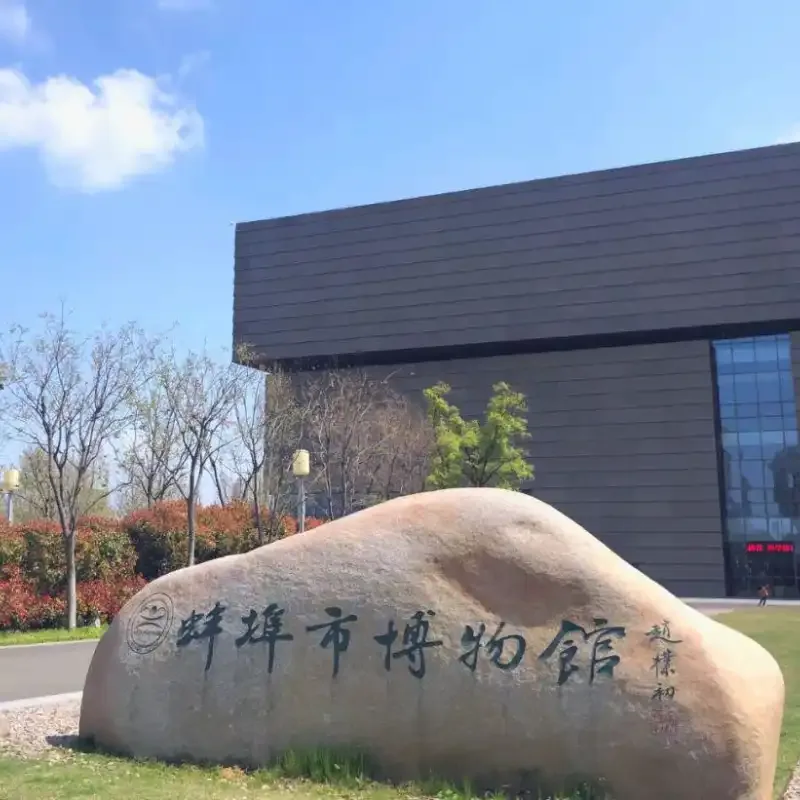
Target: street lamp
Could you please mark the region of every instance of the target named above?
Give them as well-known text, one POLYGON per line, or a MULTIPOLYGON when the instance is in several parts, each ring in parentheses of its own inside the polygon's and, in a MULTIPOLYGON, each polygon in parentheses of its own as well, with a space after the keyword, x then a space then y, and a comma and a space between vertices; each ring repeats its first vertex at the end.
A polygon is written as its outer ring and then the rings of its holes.
POLYGON ((300 533, 304 532, 305 528, 306 503, 304 479, 310 474, 310 463, 309 452, 303 448, 294 452, 292 463, 292 471, 294 476, 298 481, 298 508, 297 512, 298 522, 298 528, 300 533))
POLYGON ((13 499, 14 493, 18 490, 20 483, 20 474, 18 469, 12 468, 4 471, 2 485, 2 489, 6 496, 6 505, 7 519, 10 525, 13 523, 13 499))

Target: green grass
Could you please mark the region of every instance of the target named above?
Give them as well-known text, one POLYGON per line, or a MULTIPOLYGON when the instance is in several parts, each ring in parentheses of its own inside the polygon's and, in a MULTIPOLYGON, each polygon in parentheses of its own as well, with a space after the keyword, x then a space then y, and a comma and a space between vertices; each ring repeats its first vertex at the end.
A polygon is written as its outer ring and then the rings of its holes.
MULTIPOLYGON (((469 788, 437 784, 394 787, 368 780, 369 766, 359 759, 335 757, 326 753, 289 754, 273 769, 249 773, 234 768, 207 768, 132 761, 93 753, 56 749, 48 759, 29 761, 0 758, 0 800, 71 800, 75 798, 101 798, 111 800, 143 797, 149 800, 197 800, 262 797, 272 800, 332 800, 337 797, 349 800, 465 800, 473 796, 469 788)), ((719 621, 741 631, 760 643, 773 654, 783 670, 786 684, 786 704, 774 798, 780 798, 800 757, 800 611, 775 608, 730 612, 716 617, 719 621)), ((103 629, 84 628, 75 632, 55 631, 0 636, 0 644, 58 641, 99 636, 103 629)), ((577 793, 552 800, 583 800, 591 796, 587 793, 577 793)))
MULTIPOLYGON (((358 758, 338 758, 325 753, 303 755, 289 754, 274 769, 249 772, 229 767, 173 766, 66 750, 45 759, 26 761, 0 758, 0 800, 70 800, 94 798, 105 800, 126 800, 139 797, 149 800, 219 800, 260 797, 271 800, 334 800, 477 800, 478 796, 467 787, 458 787, 440 782, 394 786, 375 782, 365 777, 366 764, 358 758)), ((576 793, 542 800, 590 800, 590 794, 576 793)))
POLYGON ((776 658, 783 672, 786 688, 786 698, 775 787, 775 798, 781 798, 793 771, 800 759, 800 611, 784 608, 774 607, 761 610, 757 608, 721 614, 715 619, 740 631, 761 644, 776 658))
POLYGON ((0 646, 32 644, 77 641, 99 639, 107 628, 107 624, 98 628, 91 626, 77 628, 71 631, 66 629, 46 629, 23 632, 9 631, 0 632, 0 646))

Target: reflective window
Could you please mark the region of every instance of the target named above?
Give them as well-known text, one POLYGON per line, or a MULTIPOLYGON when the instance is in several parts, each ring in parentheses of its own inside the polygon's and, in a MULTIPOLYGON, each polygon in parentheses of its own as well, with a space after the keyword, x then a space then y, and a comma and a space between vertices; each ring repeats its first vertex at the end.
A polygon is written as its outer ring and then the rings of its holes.
MULTIPOLYGON (((794 383, 791 365, 791 347, 789 334, 713 342, 716 363, 726 503, 726 535, 732 579, 735 592, 753 591, 751 584, 765 581, 775 582, 772 575, 752 574, 753 569, 763 570, 769 567, 747 558, 745 543, 771 540, 796 541, 800 550, 800 453, 794 383)), ((794 592, 797 581, 792 579, 794 592)))

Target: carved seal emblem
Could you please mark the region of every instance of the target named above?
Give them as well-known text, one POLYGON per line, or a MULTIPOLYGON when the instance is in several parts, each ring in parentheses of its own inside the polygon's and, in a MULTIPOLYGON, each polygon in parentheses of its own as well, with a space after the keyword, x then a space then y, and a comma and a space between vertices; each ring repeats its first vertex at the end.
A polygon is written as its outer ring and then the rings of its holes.
POLYGON ((160 591, 144 598, 130 619, 127 632, 127 640, 130 650, 141 655, 151 653, 163 643, 170 631, 174 614, 173 602, 169 596, 160 591))

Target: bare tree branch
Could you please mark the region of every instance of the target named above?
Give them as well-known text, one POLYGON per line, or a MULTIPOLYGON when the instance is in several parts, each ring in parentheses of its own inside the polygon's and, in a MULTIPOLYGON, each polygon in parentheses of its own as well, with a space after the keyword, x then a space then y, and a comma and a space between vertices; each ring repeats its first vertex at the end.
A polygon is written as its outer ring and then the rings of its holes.
POLYGON ((116 331, 103 330, 91 337, 81 338, 68 328, 63 312, 59 317, 45 316, 42 330, 35 334, 17 326, 4 339, 0 359, 9 365, 8 391, 11 398, 6 424, 13 438, 24 446, 42 453, 45 464, 46 480, 65 543, 68 579, 67 593, 68 624, 71 629, 76 626, 75 536, 78 519, 85 514, 97 500, 88 489, 101 469, 109 447, 131 422, 129 401, 132 393, 144 384, 151 374, 153 346, 135 326, 127 325, 116 331))
POLYGON ((173 356, 162 359, 159 371, 159 383, 164 392, 171 411, 176 417, 179 445, 185 457, 183 480, 178 482, 178 488, 187 504, 189 547, 188 563, 191 567, 195 561, 196 523, 196 510, 202 476, 209 463, 225 446, 228 439, 225 433, 231 422, 230 417, 240 381, 240 367, 232 364, 220 365, 206 355, 191 353, 180 363, 173 356))
MULTIPOLYGON (((234 408, 234 417, 239 447, 239 457, 232 460, 243 492, 243 499, 249 499, 252 505, 254 521, 262 545, 281 536, 283 518, 291 513, 293 504, 293 484, 290 470, 293 454, 302 444, 304 426, 308 413, 302 403, 291 377, 276 367, 268 374, 249 367, 244 375, 234 408), (263 503, 268 511, 265 519, 260 510, 263 503)), ((247 349, 242 346, 237 355, 239 362, 248 366, 255 363, 247 349)))
POLYGON ((184 476, 187 458, 185 449, 181 447, 177 414, 170 404, 163 386, 157 381, 147 385, 131 397, 132 421, 128 441, 124 442, 118 454, 118 465, 130 485, 124 502, 128 508, 151 507, 156 502, 180 496, 179 485, 184 476))
POLYGON ((398 495, 422 490, 432 438, 429 426, 423 414, 405 398, 391 388, 387 380, 376 380, 360 370, 328 372, 311 378, 304 388, 309 412, 306 429, 314 463, 318 468, 316 484, 311 488, 322 496, 329 518, 335 518, 398 495))

